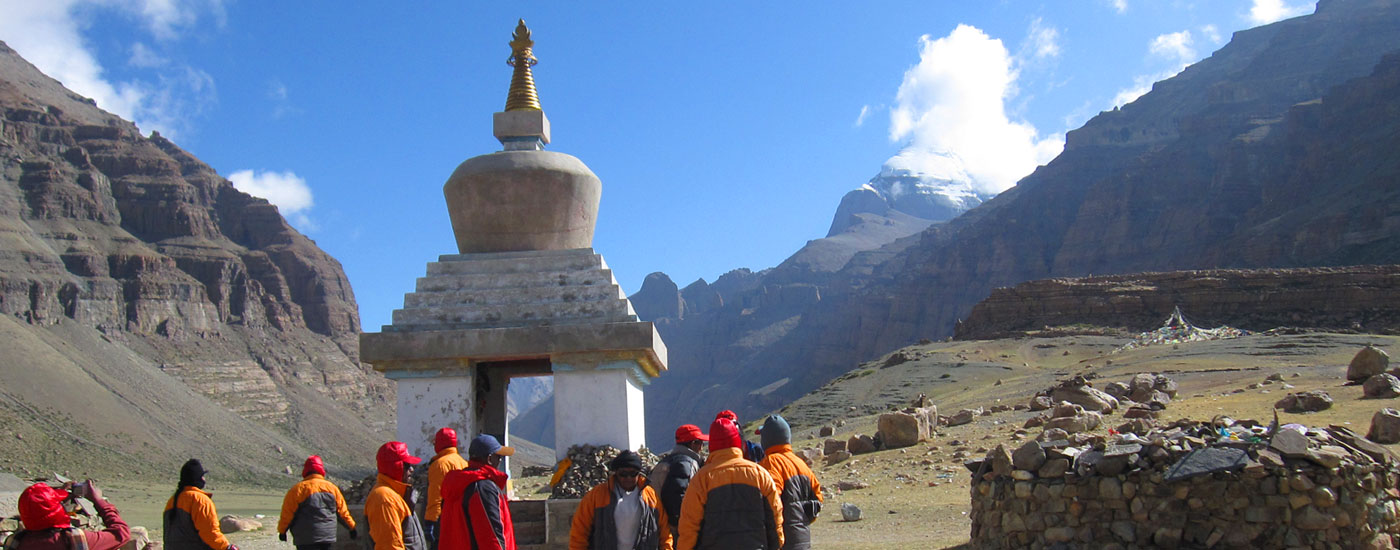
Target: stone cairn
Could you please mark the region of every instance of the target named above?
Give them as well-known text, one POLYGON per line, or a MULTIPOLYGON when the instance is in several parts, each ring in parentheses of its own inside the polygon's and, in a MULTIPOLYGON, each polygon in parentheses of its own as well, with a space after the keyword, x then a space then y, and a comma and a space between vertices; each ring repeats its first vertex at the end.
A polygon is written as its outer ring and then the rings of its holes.
POLYGON ((1258 423, 1218 417, 1210 422, 1181 421, 1140 434, 1108 435, 1072 434, 1068 439, 1029 441, 1013 451, 1001 444, 984 458, 966 463, 974 476, 971 489, 971 548, 1389 548, 1400 539, 1400 458, 1344 427, 1310 428, 1295 424, 1262 426, 1258 423))
MULTIPOLYGON (((552 486, 551 499, 574 499, 581 498, 595 486, 607 480, 609 475, 608 463, 619 454, 620 450, 611 446, 576 445, 569 448, 566 458, 570 463, 567 469, 557 482, 552 486)), ((659 458, 643 446, 638 452, 642 459, 644 466, 642 474, 649 475, 659 458)))

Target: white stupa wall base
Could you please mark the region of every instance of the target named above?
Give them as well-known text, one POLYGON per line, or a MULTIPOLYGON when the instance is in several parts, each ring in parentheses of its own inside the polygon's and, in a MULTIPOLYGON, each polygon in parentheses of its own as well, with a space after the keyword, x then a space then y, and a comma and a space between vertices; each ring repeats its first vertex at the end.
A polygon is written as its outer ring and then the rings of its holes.
POLYGON ((555 441, 556 461, 565 458, 570 447, 576 445, 610 445, 620 449, 637 450, 644 445, 645 425, 643 407, 643 394, 637 373, 642 370, 635 360, 598 361, 584 360, 565 362, 556 357, 552 364, 554 383, 555 441))
POLYGON ((397 440, 404 442, 413 455, 426 461, 434 456, 433 440, 436 433, 441 427, 450 427, 457 431, 463 445, 478 432, 474 404, 474 369, 462 367, 453 360, 449 369, 435 370, 387 371, 385 376, 397 382, 397 440))

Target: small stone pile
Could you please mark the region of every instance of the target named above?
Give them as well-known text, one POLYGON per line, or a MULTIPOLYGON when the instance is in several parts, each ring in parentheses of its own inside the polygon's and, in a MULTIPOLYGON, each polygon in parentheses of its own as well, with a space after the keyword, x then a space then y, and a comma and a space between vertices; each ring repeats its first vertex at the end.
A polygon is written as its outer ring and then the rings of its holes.
POLYGON ((1296 424, 1263 426, 1256 422, 1218 418, 1210 422, 1182 421, 1144 433, 1103 436, 1076 434, 1064 440, 1030 441, 1013 451, 1001 444, 984 458, 966 463, 972 473, 972 548, 1076 547, 1114 549, 1157 547, 1228 548, 1389 548, 1400 539, 1400 493, 1393 488, 1400 479, 1400 457, 1343 427, 1309 428, 1296 424))
MULTIPOLYGON (((553 488, 549 499, 572 499, 581 498, 595 486, 605 481, 609 477, 608 463, 619 454, 620 450, 611 446, 576 445, 569 448, 567 456, 571 463, 568 469, 553 488)), ((644 464, 643 475, 648 475, 657 462, 659 458, 644 447, 638 451, 644 464)))

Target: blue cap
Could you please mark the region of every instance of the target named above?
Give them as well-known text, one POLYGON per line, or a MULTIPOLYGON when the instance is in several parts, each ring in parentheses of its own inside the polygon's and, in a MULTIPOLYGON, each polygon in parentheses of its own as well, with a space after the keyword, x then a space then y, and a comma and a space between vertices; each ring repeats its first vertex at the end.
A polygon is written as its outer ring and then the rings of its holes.
POLYGON ((487 434, 481 434, 472 439, 468 448, 468 454, 469 458, 484 458, 494 454, 504 456, 510 456, 514 454, 514 450, 512 447, 502 446, 494 436, 487 434))

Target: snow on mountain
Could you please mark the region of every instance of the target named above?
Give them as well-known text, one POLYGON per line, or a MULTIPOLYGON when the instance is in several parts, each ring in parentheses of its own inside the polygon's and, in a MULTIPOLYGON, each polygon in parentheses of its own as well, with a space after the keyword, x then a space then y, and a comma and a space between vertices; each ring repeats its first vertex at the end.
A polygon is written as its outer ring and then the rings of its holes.
POLYGON ((932 222, 947 221, 989 199, 994 195, 978 191, 974 181, 968 174, 961 160, 953 153, 905 150, 884 162, 878 175, 859 188, 846 194, 838 207, 827 236, 839 235, 859 222, 858 214, 890 215, 891 210, 932 222))

